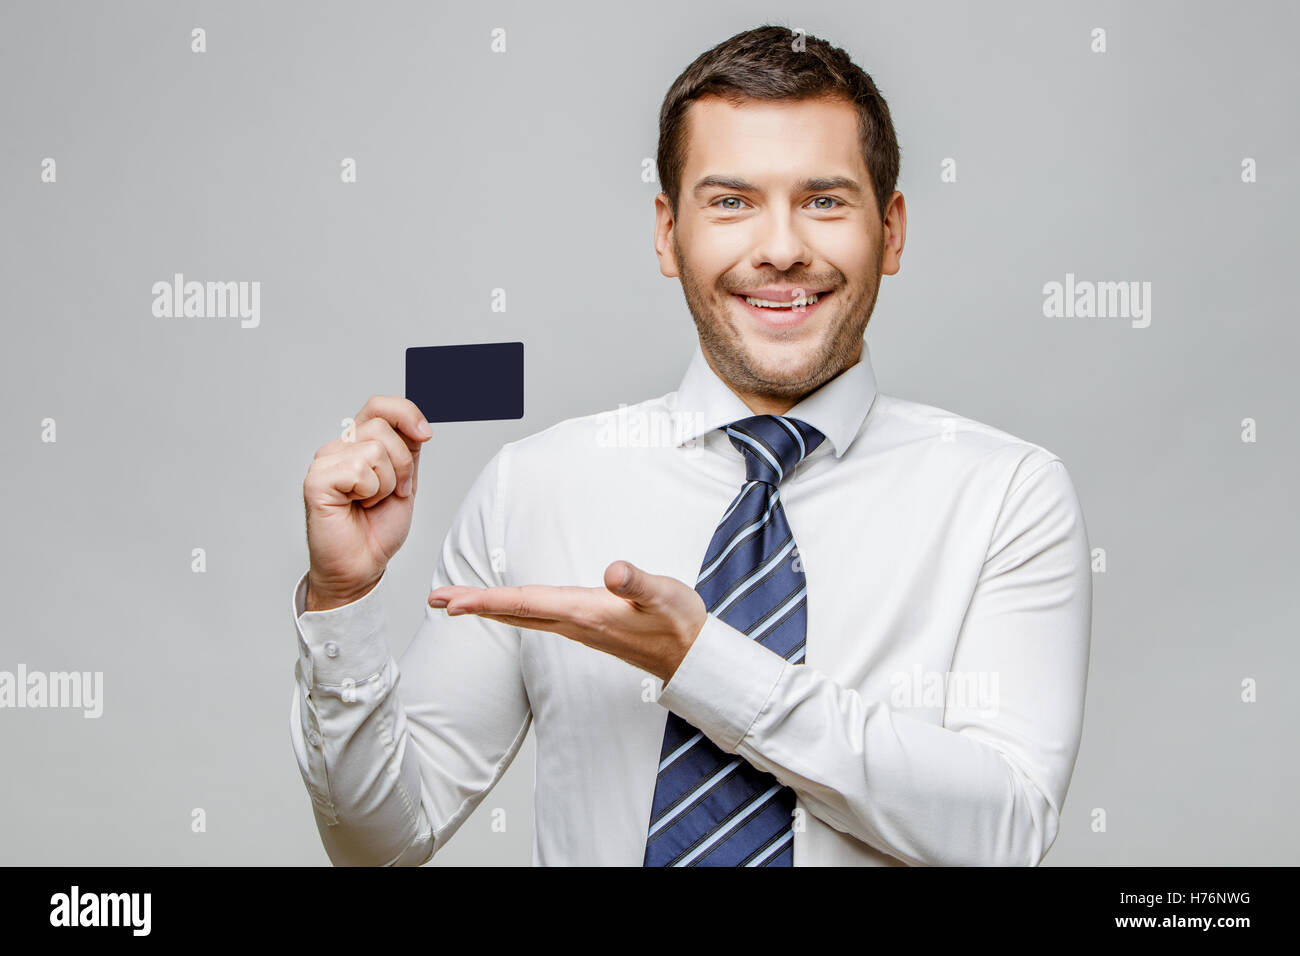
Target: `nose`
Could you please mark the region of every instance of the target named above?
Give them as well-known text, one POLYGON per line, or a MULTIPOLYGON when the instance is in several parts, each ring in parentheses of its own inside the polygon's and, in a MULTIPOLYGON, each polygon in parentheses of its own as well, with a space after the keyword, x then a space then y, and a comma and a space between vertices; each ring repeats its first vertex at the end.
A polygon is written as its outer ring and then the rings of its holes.
POLYGON ((762 217, 758 225, 759 233, 751 258, 751 265, 756 269, 766 265, 780 272, 786 272, 799 262, 806 267, 812 264, 813 255, 807 243, 798 230, 789 211, 778 211, 771 207, 762 217))

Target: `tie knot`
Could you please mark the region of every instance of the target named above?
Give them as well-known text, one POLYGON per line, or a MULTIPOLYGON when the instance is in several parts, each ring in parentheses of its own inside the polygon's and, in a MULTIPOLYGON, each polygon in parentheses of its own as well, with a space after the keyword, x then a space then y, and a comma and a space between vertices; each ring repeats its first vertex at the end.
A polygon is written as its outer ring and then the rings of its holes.
POLYGON ((747 481, 760 481, 777 486, 795 465, 821 444, 825 437, 819 430, 800 420, 776 415, 758 415, 735 422, 724 429, 734 446, 744 454, 747 467, 747 481))

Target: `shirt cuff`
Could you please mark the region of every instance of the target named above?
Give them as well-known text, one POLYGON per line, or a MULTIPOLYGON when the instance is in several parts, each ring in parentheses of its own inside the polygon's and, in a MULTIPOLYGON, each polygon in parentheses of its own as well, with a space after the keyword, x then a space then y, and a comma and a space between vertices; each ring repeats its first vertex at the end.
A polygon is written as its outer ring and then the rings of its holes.
POLYGON ((657 700, 703 733, 726 752, 733 753, 766 705, 788 661, 710 613, 698 635, 657 700))
POLYGON ((381 671, 391 655, 384 636, 386 621, 378 593, 383 584, 384 577, 362 598, 340 607, 321 611, 304 611, 308 572, 304 572, 293 594, 293 612, 298 638, 299 664, 307 686, 345 686, 359 684, 381 671))

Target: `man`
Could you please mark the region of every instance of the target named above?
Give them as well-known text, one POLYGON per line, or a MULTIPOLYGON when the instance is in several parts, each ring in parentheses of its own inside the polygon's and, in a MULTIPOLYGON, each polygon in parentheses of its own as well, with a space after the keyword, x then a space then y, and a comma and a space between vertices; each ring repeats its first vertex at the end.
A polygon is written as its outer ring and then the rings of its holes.
POLYGON ((1089 549, 1080 508, 1064 464, 1046 449, 950 412, 878 393, 863 335, 883 275, 898 273, 906 226, 897 144, 885 100, 842 50, 773 25, 736 35, 699 57, 672 85, 661 112, 655 242, 663 275, 680 279, 700 342, 678 390, 622 411, 643 428, 671 421, 673 441, 611 441, 610 414, 574 418, 501 448, 477 476, 445 539, 422 625, 399 665, 391 658, 376 585, 410 529, 421 448, 432 432, 412 402, 376 395, 358 414, 356 441, 323 445, 304 480, 310 565, 294 596, 300 655, 291 725, 295 751, 328 855, 337 864, 423 864, 445 843, 508 767, 531 725, 537 740, 535 863, 635 865, 1037 865, 1055 839, 1081 732, 1091 619, 1089 549))

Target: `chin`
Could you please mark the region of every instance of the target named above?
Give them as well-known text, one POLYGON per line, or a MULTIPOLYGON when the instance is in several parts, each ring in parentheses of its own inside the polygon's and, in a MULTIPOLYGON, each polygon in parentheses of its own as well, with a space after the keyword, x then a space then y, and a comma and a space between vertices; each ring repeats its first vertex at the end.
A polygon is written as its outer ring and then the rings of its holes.
POLYGON ((798 385, 807 381, 815 374, 822 351, 818 342, 801 340, 786 343, 767 341, 757 343, 747 342, 742 349, 747 366, 756 378, 775 384, 798 385))

